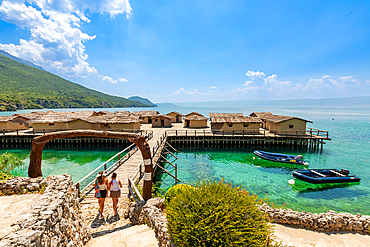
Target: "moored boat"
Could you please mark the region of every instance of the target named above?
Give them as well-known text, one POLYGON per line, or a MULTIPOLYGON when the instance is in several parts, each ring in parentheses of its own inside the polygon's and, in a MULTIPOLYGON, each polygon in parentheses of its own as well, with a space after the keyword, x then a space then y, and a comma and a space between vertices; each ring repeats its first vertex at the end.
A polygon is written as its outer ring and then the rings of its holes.
POLYGON ((308 163, 304 161, 302 155, 290 155, 286 154, 274 153, 266 152, 257 150, 253 153, 257 156, 263 159, 264 159, 276 162, 288 163, 295 164, 299 164, 308 166, 308 163))
POLYGON ((336 170, 338 169, 307 169, 305 170, 296 170, 292 172, 293 177, 309 183, 317 184, 332 183, 339 183, 358 182, 362 179, 359 178, 354 175, 349 176, 349 171, 346 169, 336 170))

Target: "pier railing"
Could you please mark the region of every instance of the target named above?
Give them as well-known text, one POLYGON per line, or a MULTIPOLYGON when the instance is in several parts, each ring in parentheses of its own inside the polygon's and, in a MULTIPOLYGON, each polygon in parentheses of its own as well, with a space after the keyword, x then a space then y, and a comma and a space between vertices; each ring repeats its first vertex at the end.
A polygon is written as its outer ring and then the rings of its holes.
MULTIPOLYGON (((78 191, 78 195, 82 198, 86 195, 88 194, 94 189, 93 184, 95 182, 95 178, 98 173, 101 169, 106 173, 109 175, 110 174, 117 168, 128 160, 138 149, 138 147, 133 143, 128 147, 121 151, 116 154, 108 160, 96 168, 88 174, 83 178, 74 184, 78 191), (118 160, 110 166, 108 168, 107 165, 108 163, 117 158, 118 156, 118 160), (121 157, 121 155, 126 152, 127 152, 125 155, 121 157), (81 185, 84 186, 81 190, 81 185), (89 182, 86 181, 91 181, 89 182)), ((151 131, 147 131, 147 133, 145 137, 147 141, 151 139, 153 136, 153 132, 151 131)))
POLYGON ((190 130, 166 130, 166 136, 242 136, 255 137, 253 136, 260 137, 283 137, 312 138, 319 138, 330 139, 328 131, 325 131, 312 128, 307 128, 307 131, 301 130, 281 130, 283 131, 277 130, 267 130, 262 128, 258 130, 198 130, 194 129, 194 130, 188 129, 190 130))
MULTIPOLYGON (((128 179, 129 198, 132 195, 135 201, 142 201, 144 200, 139 189, 138 189, 140 181, 144 176, 144 164, 142 161, 129 176, 128 179)), ((154 162, 153 161, 156 156, 160 157, 160 154, 158 154, 160 148, 166 140, 166 133, 164 133, 164 135, 160 137, 156 144, 152 149, 152 165, 155 166, 154 162)))

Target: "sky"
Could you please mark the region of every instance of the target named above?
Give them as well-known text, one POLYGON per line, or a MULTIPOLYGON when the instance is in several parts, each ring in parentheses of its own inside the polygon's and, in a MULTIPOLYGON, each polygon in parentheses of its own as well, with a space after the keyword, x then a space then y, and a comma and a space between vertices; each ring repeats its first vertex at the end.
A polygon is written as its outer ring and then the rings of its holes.
POLYGON ((341 0, 333 1, 264 1, 230 0, 226 1, 190 0, 162 0, 156 1, 138 0, 0 0, 0 49, 40 66, 52 73, 89 88, 113 95, 128 97, 136 95, 147 98, 156 103, 238 100, 263 100, 370 96, 370 2, 341 0))

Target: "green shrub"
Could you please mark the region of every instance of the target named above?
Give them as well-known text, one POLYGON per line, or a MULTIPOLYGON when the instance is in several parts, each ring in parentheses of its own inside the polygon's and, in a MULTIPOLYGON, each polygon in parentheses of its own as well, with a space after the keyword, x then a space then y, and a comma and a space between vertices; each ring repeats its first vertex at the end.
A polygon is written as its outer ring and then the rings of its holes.
POLYGON ((197 184, 196 189, 184 189, 178 190, 178 194, 167 204, 166 209, 169 231, 177 247, 178 246, 262 246, 267 245, 270 228, 266 216, 256 208, 261 202, 256 196, 239 187, 233 187, 229 184, 223 182, 209 181, 205 181, 197 184))
POLYGON ((184 190, 188 189, 192 189, 194 188, 190 185, 182 184, 178 184, 173 186, 165 193, 165 201, 167 205, 170 201, 184 190))
POLYGON ((0 172, 0 180, 6 180, 10 179, 14 177, 12 174, 8 173, 6 173, 0 172))

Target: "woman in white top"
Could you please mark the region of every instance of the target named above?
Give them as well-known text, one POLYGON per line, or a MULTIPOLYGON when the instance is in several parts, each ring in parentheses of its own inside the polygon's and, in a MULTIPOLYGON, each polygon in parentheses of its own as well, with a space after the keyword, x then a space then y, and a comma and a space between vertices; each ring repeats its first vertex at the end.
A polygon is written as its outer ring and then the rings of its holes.
POLYGON ((117 178, 117 174, 115 173, 112 174, 112 179, 110 183, 108 188, 110 191, 110 197, 112 198, 113 204, 113 208, 115 215, 118 215, 117 211, 118 199, 119 198, 121 193, 120 188, 122 188, 122 186, 121 181, 116 179, 117 178))
POLYGON ((104 218, 103 214, 105 199, 107 195, 108 181, 106 178, 107 174, 102 171, 100 171, 97 176, 97 180, 95 184, 95 190, 99 190, 100 192, 100 198, 98 198, 98 201, 100 209, 100 217, 103 218, 104 218))

